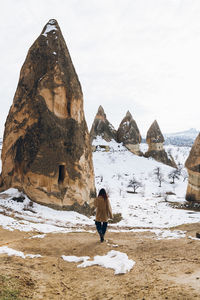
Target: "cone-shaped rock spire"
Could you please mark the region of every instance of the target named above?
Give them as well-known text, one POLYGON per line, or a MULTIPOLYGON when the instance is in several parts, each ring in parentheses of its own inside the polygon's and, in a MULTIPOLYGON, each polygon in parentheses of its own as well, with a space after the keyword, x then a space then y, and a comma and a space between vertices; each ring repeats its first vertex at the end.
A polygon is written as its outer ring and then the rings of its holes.
POLYGON ((141 141, 141 136, 137 125, 130 112, 128 111, 126 114, 126 115, 121 122, 117 131, 117 141, 121 143, 122 142, 129 150, 135 154, 140 155, 141 155, 141 151, 140 150, 139 145, 141 141))
POLYGON ((101 136, 104 140, 108 142, 112 140, 112 139, 116 140, 116 131, 110 122, 107 120, 106 115, 102 106, 100 105, 98 109, 98 111, 93 122, 92 127, 90 133, 91 143, 97 136, 101 136))
POLYGON ((189 176, 188 181, 188 185, 187 189, 186 198, 189 202, 190 201, 200 202, 200 133, 199 133, 192 147, 189 155, 185 163, 185 165, 188 171, 189 176))
POLYGON ((161 131, 159 126, 156 120, 155 120, 150 127, 147 133, 146 140, 148 144, 149 145, 153 146, 153 144, 164 143, 164 138, 161 131))
POLYGON ((50 205, 80 210, 90 204, 91 197, 95 192, 92 155, 88 131, 83 109, 83 97, 80 83, 71 60, 69 53, 57 21, 52 19, 45 26, 41 34, 30 48, 20 73, 19 81, 12 105, 7 118, 5 126, 2 154, 1 190, 13 187, 23 191, 34 201, 50 205))
POLYGON ((164 138, 161 131, 159 126, 156 120, 155 120, 150 127, 147 133, 146 140, 148 144, 148 151, 143 155, 146 157, 151 157, 158 161, 173 167, 176 167, 176 164, 172 156, 168 156, 164 149, 163 145, 164 141, 164 138))

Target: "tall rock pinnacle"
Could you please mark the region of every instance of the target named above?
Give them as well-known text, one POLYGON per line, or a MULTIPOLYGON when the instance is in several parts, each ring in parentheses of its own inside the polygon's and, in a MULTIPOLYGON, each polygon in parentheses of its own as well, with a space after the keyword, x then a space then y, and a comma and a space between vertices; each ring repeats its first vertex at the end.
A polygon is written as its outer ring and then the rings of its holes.
POLYGON ((148 144, 148 151, 143 155, 146 157, 151 157, 158 161, 168 165, 172 167, 177 167, 175 162, 172 156, 169 157, 165 150, 163 145, 164 141, 164 138, 159 126, 156 120, 155 120, 150 127, 147 133, 146 140, 148 144))
POLYGON ((141 155, 142 154, 140 150, 139 145, 141 141, 141 136, 137 125, 130 112, 128 111, 126 114, 126 115, 121 122, 117 131, 117 140, 118 142, 122 142, 131 152, 137 155, 141 155))
POLYGON ((80 83, 72 62, 66 45, 57 21, 52 19, 45 26, 41 34, 30 48, 25 61, 22 67, 16 93, 6 121, 2 153, 2 159, 1 190, 13 187, 23 191, 34 201, 57 207, 80 210, 91 203, 91 195, 95 195, 94 177, 91 148, 89 139, 89 135, 83 109, 83 97, 80 83))
POLYGON ((188 185, 187 189, 186 198, 189 202, 190 201, 200 202, 200 133, 199 133, 192 147, 189 155, 185 163, 185 165, 188 171, 189 176, 188 181, 188 185))
POLYGON ((102 106, 99 106, 98 111, 93 122, 92 127, 90 133, 91 143, 97 136, 101 136, 104 140, 108 142, 112 140, 112 139, 116 140, 116 131, 110 122, 107 120, 106 115, 102 106))
POLYGON ((151 124, 151 125, 147 133, 146 140, 150 148, 151 146, 153 151, 154 147, 156 151, 157 150, 161 150, 162 149, 157 147, 160 147, 158 146, 163 147, 164 139, 164 138, 161 131, 159 126, 156 120, 151 124), (159 143, 159 146, 158 145, 159 143))

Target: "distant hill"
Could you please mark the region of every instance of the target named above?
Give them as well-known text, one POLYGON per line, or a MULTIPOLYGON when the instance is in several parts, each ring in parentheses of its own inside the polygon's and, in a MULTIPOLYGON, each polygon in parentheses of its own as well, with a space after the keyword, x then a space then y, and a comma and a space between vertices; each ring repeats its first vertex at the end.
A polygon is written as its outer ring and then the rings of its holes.
POLYGON ((199 132, 195 128, 191 128, 191 129, 185 131, 179 132, 174 133, 164 134, 165 141, 165 145, 170 145, 168 144, 179 146, 192 146, 194 142, 194 141, 197 136, 199 132))

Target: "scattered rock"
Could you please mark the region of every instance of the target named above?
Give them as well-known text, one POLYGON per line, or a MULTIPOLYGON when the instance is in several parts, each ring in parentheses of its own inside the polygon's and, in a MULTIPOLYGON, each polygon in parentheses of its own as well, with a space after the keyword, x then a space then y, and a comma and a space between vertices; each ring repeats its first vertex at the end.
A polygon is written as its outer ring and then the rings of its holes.
POLYGON ((200 240, 200 233, 196 233, 196 238, 199 238, 200 240))

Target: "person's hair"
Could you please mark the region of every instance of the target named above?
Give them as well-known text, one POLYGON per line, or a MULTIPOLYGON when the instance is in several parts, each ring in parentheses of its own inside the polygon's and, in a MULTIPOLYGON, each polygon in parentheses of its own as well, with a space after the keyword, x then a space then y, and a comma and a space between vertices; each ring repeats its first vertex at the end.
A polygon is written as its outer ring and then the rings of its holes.
POLYGON ((101 196, 105 199, 103 200, 107 200, 108 196, 107 198, 107 194, 104 188, 103 188, 101 189, 100 190, 98 196, 101 196))

